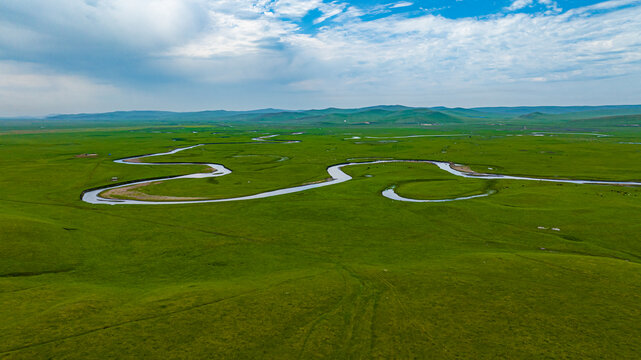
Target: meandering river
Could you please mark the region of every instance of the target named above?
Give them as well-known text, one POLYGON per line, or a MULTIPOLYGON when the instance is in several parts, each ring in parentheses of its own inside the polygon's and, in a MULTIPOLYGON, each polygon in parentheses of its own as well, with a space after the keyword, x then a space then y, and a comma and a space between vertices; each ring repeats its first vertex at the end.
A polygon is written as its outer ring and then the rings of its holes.
MULTIPOLYGON (((122 205, 165 205, 211 203, 252 200, 300 192, 312 189, 339 184, 349 181, 353 178, 341 169, 352 166, 375 164, 407 162, 433 164, 442 170, 454 175, 466 178, 482 179, 489 180, 493 179, 510 180, 537 181, 561 183, 611 185, 641 186, 641 182, 635 182, 553 179, 467 172, 455 168, 461 166, 449 162, 426 160, 398 160, 394 159, 344 163, 330 166, 326 169, 331 179, 321 182, 269 191, 246 196, 218 199, 174 201, 156 201, 104 198, 100 194, 106 191, 144 183, 183 179, 218 177, 227 175, 232 172, 223 165, 210 163, 164 163, 142 162, 141 160, 147 158, 173 154, 205 145, 205 143, 181 148, 170 151, 147 155, 137 156, 116 160, 116 163, 132 165, 205 165, 211 167, 211 172, 199 173, 161 178, 152 180, 144 180, 85 191, 82 195, 82 200, 88 203, 95 204, 122 205)), ((405 198, 397 194, 392 186, 381 193, 385 197, 393 200, 411 202, 440 202, 457 201, 490 196, 493 192, 476 195, 449 199, 425 200, 405 198)), ((266 137, 261 137, 265 142, 266 137)))

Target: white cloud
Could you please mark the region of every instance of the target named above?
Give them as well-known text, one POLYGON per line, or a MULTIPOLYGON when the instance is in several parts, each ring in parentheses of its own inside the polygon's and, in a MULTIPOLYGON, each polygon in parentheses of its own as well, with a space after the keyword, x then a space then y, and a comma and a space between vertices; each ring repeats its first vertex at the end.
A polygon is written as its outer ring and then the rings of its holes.
POLYGON ((511 5, 506 8, 509 11, 514 11, 519 10, 528 6, 532 5, 533 1, 534 0, 514 0, 511 5))
POLYGON ((346 9, 346 4, 336 2, 324 3, 320 0, 299 1, 279 0, 273 3, 268 2, 258 3, 243 2, 247 6, 238 5, 243 3, 236 1, 236 6, 230 6, 227 1, 211 2, 208 6, 209 23, 205 30, 186 44, 180 45, 164 52, 168 55, 206 58, 216 56, 237 56, 249 54, 265 54, 277 51, 287 37, 291 36, 299 30, 299 26, 290 20, 282 19, 301 18, 315 8, 322 14, 312 22, 316 24, 323 22, 342 13, 346 9))
POLYGON ((37 64, 21 63, 10 61, 0 61, 0 108, 3 116, 22 115, 43 115, 51 113, 63 113, 87 111, 103 111, 115 109, 104 103, 107 98, 110 104, 117 103, 129 106, 142 97, 131 91, 124 91, 112 85, 103 83, 81 76, 70 74, 60 74, 37 64))
MULTIPOLYGON (((64 59, 68 51, 76 56, 98 51, 113 53, 116 60, 134 58, 112 66, 111 73, 130 72, 136 76, 135 66, 154 76, 165 77, 185 85, 183 99, 168 99, 185 103, 193 98, 190 85, 216 93, 241 94, 238 101, 292 108, 350 103, 366 105, 379 102, 436 104, 431 99, 444 103, 447 95, 463 104, 466 99, 484 99, 490 97, 532 99, 545 94, 555 100, 571 96, 554 89, 568 90, 572 83, 580 93, 581 84, 609 83, 608 87, 595 87, 590 99, 600 94, 606 103, 624 97, 612 91, 618 81, 628 97, 641 93, 641 84, 629 81, 641 74, 641 0, 613 0, 561 13, 554 0, 515 0, 509 6, 515 11, 538 3, 548 9, 549 13, 496 15, 485 19, 452 19, 431 15, 409 17, 398 14, 367 21, 361 19, 362 15, 411 3, 405 2, 390 3, 376 10, 360 8, 340 1, 294 0, 93 0, 30 1, 6 0, 0 4, 0 33, 12 36, 0 36, 0 54, 7 59, 18 52, 33 60, 40 51, 43 64, 54 55, 64 59), (319 13, 314 22, 323 24, 314 31, 302 31, 298 20, 311 13, 319 13), (30 19, 30 24, 13 22, 2 16, 4 9, 30 19), (280 99, 285 103, 264 103, 265 98, 280 99), (235 86, 242 89, 235 93, 226 90, 235 86), (527 93, 514 92, 520 85, 527 93)), ((15 99, 17 104, 26 104, 41 95, 42 108, 67 101, 54 94, 78 94, 78 103, 99 104, 101 98, 122 99, 123 89, 131 85, 112 80, 118 87, 102 84, 89 73, 74 73, 74 68, 57 69, 57 73, 30 65, 3 64, 0 70, 0 99, 15 99), (23 89, 10 94, 11 86, 23 89), (29 97, 30 87, 36 95, 29 97)), ((214 97, 205 97, 206 107, 228 107, 226 102, 216 105, 214 97)), ((0 100, 0 109, 10 109, 9 100, 0 100)), ((129 88, 144 88, 144 83, 129 88)))
POLYGON ((277 0, 275 4, 271 7, 275 14, 285 17, 290 18, 301 18, 311 11, 318 8, 323 4, 323 0, 277 0))
POLYGON ((449 89, 460 87, 483 90, 488 85, 536 82, 589 81, 600 78, 616 78, 641 73, 641 49, 638 36, 641 31, 641 7, 592 16, 575 16, 589 10, 577 10, 573 13, 550 16, 519 14, 485 20, 467 19, 453 20, 431 15, 415 18, 393 16, 369 22, 353 21, 338 27, 328 28, 316 36, 303 36, 289 37, 288 41, 299 56, 308 59, 310 68, 319 63, 328 66, 329 70, 316 78, 309 77, 295 86, 314 84, 320 88, 348 94, 352 88, 360 91, 409 93, 413 91, 427 93, 432 89, 449 89))
POLYGON ((344 10, 344 6, 338 5, 340 6, 326 6, 322 8, 323 14, 323 15, 314 20, 314 24, 318 24, 324 22, 324 21, 342 13, 344 10))
POLYGON ((552 0, 538 0, 539 4, 545 5, 551 13, 557 12, 555 13, 557 13, 562 11, 557 2, 552 0))
POLYGON ((611 0, 609 1, 605 1, 588 6, 587 6, 582 9, 587 10, 604 10, 623 7, 626 6, 637 5, 641 4, 641 0, 611 0))
POLYGON ((405 1, 402 1, 395 3, 390 6, 390 8, 397 8, 408 7, 414 5, 414 3, 412 2, 405 1))
POLYGON ((47 37, 45 34, 41 34, 26 27, 18 24, 14 24, 7 22, 0 21, 0 55, 9 56, 14 52, 20 49, 40 49, 46 46, 47 42, 47 37), (5 54, 2 53, 2 49, 5 49, 5 54))
POLYGON ((562 11, 557 2, 553 0, 513 0, 510 6, 509 6, 504 9, 510 12, 520 10, 524 8, 534 6, 535 4, 539 4, 545 6, 548 10, 548 14, 557 13, 562 11))
POLYGON ((238 56, 262 52, 280 38, 295 31, 297 27, 291 23, 280 21, 270 16, 240 17, 233 14, 213 10, 209 13, 210 21, 206 30, 197 37, 186 44, 178 46, 165 52, 171 56, 180 56, 206 58, 214 56, 238 56))

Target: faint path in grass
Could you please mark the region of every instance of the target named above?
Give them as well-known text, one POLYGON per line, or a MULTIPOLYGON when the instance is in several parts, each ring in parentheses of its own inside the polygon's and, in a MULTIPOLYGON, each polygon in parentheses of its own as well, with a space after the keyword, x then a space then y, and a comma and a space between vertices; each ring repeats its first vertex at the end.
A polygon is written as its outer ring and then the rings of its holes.
POLYGON ((7 355, 14 352, 27 349, 34 347, 50 344, 91 334, 98 332, 131 324, 187 312, 204 307, 217 304, 222 302, 231 300, 267 290, 289 283, 319 276, 325 273, 319 273, 317 274, 294 278, 282 281, 272 285, 244 292, 234 295, 195 305, 172 311, 160 313, 107 325, 70 335, 35 343, 29 344, 8 349, 0 349, 0 356, 7 355))
POLYGON ((305 332, 303 341, 298 355, 298 359, 306 359, 305 353, 309 340, 319 324, 323 321, 327 320, 330 316, 337 314, 343 307, 345 307, 348 301, 352 302, 359 296, 358 291, 353 291, 345 274, 341 272, 344 283, 344 294, 336 304, 328 310, 322 313, 311 321, 305 326, 301 327, 303 328, 310 327, 305 332))

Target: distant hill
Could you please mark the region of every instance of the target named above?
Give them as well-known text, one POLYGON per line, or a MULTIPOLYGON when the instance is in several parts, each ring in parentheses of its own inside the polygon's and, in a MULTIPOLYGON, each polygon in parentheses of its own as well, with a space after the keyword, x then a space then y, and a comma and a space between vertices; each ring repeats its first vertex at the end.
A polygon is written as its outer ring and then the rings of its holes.
POLYGON ((390 110, 379 108, 368 108, 365 110, 361 110, 348 113, 331 113, 315 115, 301 118, 299 122, 308 123, 337 124, 387 125, 418 124, 418 125, 426 123, 432 124, 436 123, 440 124, 447 123, 462 123, 463 121, 459 118, 439 112, 423 108, 406 108, 398 110, 390 110))
POLYGON ((537 119, 544 118, 549 115, 547 115, 541 112, 537 112, 530 113, 519 116, 520 119, 537 119))
POLYGON ((353 121, 369 121, 391 123, 403 123, 410 122, 433 121, 445 123, 457 123, 466 118, 472 119, 495 118, 541 118, 547 116, 551 116, 556 119, 582 119, 598 117, 641 114, 641 105, 578 106, 559 107, 555 106, 496 107, 460 108, 435 107, 429 108, 416 108, 399 105, 380 105, 370 107, 351 109, 329 108, 325 109, 301 110, 264 109, 246 111, 233 111, 219 110, 192 112, 144 111, 119 111, 106 113, 88 114, 66 114, 50 116, 46 119, 55 120, 91 120, 95 121, 114 120, 160 120, 179 119, 190 120, 223 119, 229 121, 250 121, 307 119, 303 122, 315 119, 321 122, 332 122, 345 119, 340 116, 350 116, 353 121))
POLYGON ((117 120, 124 119, 128 120, 137 119, 167 119, 179 117, 186 118, 216 118, 233 116, 238 115, 261 115, 277 113, 281 113, 286 110, 268 109, 258 109, 260 110, 242 111, 232 111, 220 110, 193 112, 179 112, 157 111, 120 111, 104 113, 97 113, 65 114, 49 116, 46 119, 85 120, 117 120))
POLYGON ((120 111, 92 114, 66 114, 49 116, 45 118, 0 119, 0 127, 5 130, 28 128, 53 128, 94 126, 187 125, 218 124, 228 126, 242 125, 247 126, 255 125, 314 126, 359 126, 382 127, 422 127, 429 126, 452 127, 457 125, 500 126, 536 126, 541 129, 556 127, 586 128, 636 126, 641 115, 641 105, 603 106, 580 106, 558 107, 551 106, 527 107, 482 107, 469 109, 444 107, 418 108, 396 105, 379 105, 370 107, 351 109, 330 108, 324 109, 301 110, 263 109, 247 111, 236 111, 218 110, 191 112, 149 111, 120 111))
POLYGON ((475 110, 480 112, 500 114, 506 114, 514 116, 519 116, 538 112, 539 113, 555 115, 559 114, 580 113, 598 113, 604 115, 618 115, 641 114, 641 105, 608 105, 604 106, 533 106, 511 107, 485 107, 473 108, 470 110, 475 110))
POLYGON ((95 122, 154 121, 162 122, 171 121, 195 121, 204 122, 208 121, 238 123, 278 123, 335 125, 344 124, 423 124, 463 123, 463 119, 455 115, 426 108, 413 108, 397 105, 391 106, 378 106, 356 109, 341 109, 333 108, 318 110, 292 111, 288 110, 266 109, 250 111, 227 111, 223 110, 179 113, 162 111, 124 111, 95 114, 80 114, 47 116, 47 120, 60 121, 91 121, 95 122))

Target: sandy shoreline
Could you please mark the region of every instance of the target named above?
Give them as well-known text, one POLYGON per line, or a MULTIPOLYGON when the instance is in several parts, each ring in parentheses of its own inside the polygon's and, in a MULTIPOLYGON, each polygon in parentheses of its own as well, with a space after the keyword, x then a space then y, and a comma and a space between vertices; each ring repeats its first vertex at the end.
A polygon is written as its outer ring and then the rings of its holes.
POLYGON ((136 190, 146 186, 161 183, 159 182, 146 182, 127 186, 115 188, 103 192, 99 195, 107 199, 118 199, 127 198, 139 200, 158 201, 182 201, 201 200, 205 200, 208 198, 198 197, 178 197, 147 194, 136 190))

